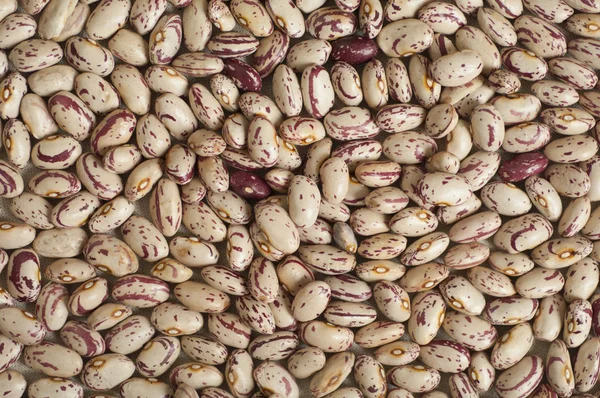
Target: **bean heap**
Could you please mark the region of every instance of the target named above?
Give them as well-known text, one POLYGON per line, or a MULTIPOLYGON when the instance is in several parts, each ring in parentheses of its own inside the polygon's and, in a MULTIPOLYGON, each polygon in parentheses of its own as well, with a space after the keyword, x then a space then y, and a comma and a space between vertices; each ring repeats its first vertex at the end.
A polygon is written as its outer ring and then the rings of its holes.
POLYGON ((600 374, 600 209, 591 205, 600 200, 600 90, 596 70, 600 68, 600 0, 295 0, 0 0, 0 109, 1 129, 0 191, 6 219, 0 222, 0 271, 5 289, 0 289, 0 395, 4 397, 92 397, 259 398, 401 398, 532 397, 591 397, 600 374), (27 379, 18 370, 28 365, 27 379))

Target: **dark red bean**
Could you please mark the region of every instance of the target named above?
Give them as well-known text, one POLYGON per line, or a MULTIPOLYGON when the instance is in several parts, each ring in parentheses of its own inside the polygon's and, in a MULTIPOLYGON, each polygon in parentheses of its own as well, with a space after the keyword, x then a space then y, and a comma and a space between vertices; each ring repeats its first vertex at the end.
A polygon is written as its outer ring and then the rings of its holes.
POLYGON ((260 200, 270 195, 271 189, 262 178, 254 174, 243 171, 236 171, 230 177, 230 188, 239 195, 247 199, 260 200))
POLYGON ((509 160, 504 162, 500 167, 498 171, 498 175, 504 182, 516 182, 524 180, 533 175, 542 173, 548 165, 549 161, 541 152, 531 152, 518 155, 509 160))
POLYGON ((336 61, 343 61, 352 65, 356 65, 364 63, 376 57, 378 53, 378 46, 374 40, 358 36, 348 36, 337 40, 332 43, 332 47, 331 58, 336 61))
POLYGON ((259 73, 253 67, 246 63, 237 59, 224 59, 224 73, 234 80, 234 82, 239 89, 245 91, 252 91, 257 92, 261 90, 262 86, 262 80, 259 73))

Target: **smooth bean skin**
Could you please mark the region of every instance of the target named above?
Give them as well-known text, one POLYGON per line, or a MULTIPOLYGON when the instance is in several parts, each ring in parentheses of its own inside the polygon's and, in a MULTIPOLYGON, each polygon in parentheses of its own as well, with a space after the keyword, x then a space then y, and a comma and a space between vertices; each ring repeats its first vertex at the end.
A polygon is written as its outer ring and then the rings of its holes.
POLYGON ((60 377, 72 377, 78 374, 82 370, 83 364, 81 357, 74 351, 55 343, 43 342, 34 346, 27 347, 24 352, 24 362, 32 368, 40 371, 49 376, 60 377))
POLYGON ((0 193, 10 213, 0 222, 0 271, 7 269, 0 293, 0 396, 101 397, 296 398, 307 395, 335 398, 436 398, 592 396, 600 374, 600 267, 600 161, 600 91, 596 69, 600 68, 600 0, 591 0, 145 0, 0 0, 0 150, 0 193))
POLYGON ((27 387, 27 382, 21 373, 11 370, 10 370, 0 373, 0 379, 3 386, 2 391, 4 396, 10 398, 15 398, 20 397, 24 394, 27 387))
POLYGON ((40 398, 57 392, 58 390, 63 396, 76 397, 83 396, 83 386, 77 382, 74 382, 68 379, 56 377, 50 377, 37 380, 30 384, 27 389, 27 392, 30 397, 40 398))

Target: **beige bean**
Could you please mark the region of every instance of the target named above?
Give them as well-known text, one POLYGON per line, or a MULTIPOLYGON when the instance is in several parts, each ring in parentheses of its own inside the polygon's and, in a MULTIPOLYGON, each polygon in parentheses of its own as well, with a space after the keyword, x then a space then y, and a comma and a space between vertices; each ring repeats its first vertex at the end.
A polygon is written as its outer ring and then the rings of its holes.
POLYGON ((378 45, 385 54, 390 57, 403 57, 422 52, 428 48, 432 44, 434 36, 433 30, 425 23, 419 20, 410 18, 399 21, 393 22, 385 26, 377 37, 378 45), (403 39, 396 43, 394 39, 401 36, 403 39))
POLYGON ((322 397, 336 390, 341 385, 351 372, 355 361, 355 354, 351 352, 342 353, 336 354, 327 359, 324 368, 311 377, 310 388, 311 394, 315 397, 322 397))
POLYGON ((148 51, 148 44, 141 35, 133 31, 126 29, 121 29, 115 34, 114 34, 108 43, 108 48, 116 57, 129 64, 139 67, 147 65, 149 62, 148 51))
POLYGON ((326 356, 320 349, 313 347, 309 347, 298 350, 288 358, 288 369, 293 376, 299 379, 306 379, 323 368, 326 362, 326 356))

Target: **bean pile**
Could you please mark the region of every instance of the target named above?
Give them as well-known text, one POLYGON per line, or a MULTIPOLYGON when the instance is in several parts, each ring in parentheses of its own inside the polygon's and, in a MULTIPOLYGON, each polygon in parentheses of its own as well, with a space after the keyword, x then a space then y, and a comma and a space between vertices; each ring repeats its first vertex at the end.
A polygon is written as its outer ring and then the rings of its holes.
POLYGON ((591 397, 600 374, 600 209, 591 205, 600 200, 600 91, 596 70, 600 68, 600 0, 294 0, 0 0, 0 107, 1 131, 0 190, 6 217, 0 224, 0 325, 0 397, 98 397, 253 398, 407 398, 532 397, 591 397))

